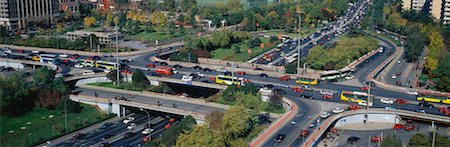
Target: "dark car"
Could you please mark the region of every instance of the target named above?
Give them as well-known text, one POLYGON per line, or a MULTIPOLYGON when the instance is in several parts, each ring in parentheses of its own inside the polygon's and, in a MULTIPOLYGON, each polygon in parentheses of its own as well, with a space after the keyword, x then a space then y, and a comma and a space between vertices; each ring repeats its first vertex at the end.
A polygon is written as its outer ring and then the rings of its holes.
POLYGON ((182 66, 177 64, 175 65, 173 65, 172 68, 176 68, 177 69, 182 68, 182 66))
POLYGON ((98 69, 93 69, 93 72, 97 73, 101 73, 105 71, 104 70, 98 69))
POLYGON ((136 134, 132 132, 127 132, 124 134, 124 138, 128 138, 127 139, 132 137, 136 134))
POLYGON ((191 76, 195 79, 200 79, 202 77, 200 76, 199 75, 195 73, 192 73, 188 76, 191 76))
POLYGON ((27 77, 31 75, 32 74, 28 72, 24 72, 26 73, 23 73, 23 77, 27 77))
POLYGON ((286 91, 282 89, 278 88, 277 87, 274 91, 281 94, 286 94, 286 91))
POLYGON ((268 84, 266 85, 265 85, 262 87, 269 89, 274 89, 276 87, 274 85, 268 84))
POLYGON ((165 62, 160 62, 160 65, 165 66, 167 66, 169 64, 165 62))
POLYGON ((198 66, 193 66, 192 69, 198 70, 202 70, 202 67, 198 66))
POLYGON ((259 74, 258 73, 257 77, 264 77, 264 78, 268 77, 268 75, 263 73, 259 74))
POLYGON ((281 143, 286 137, 286 135, 284 134, 278 134, 275 138, 275 140, 274 138, 275 143, 281 143))
POLYGON ((158 76, 159 78, 160 74, 153 71, 152 71, 148 73, 150 74, 148 75, 153 76, 158 76))
POLYGON ((224 72, 223 75, 230 76, 232 76, 232 73, 230 72, 224 72))
POLYGON ((209 72, 213 71, 209 68, 203 68, 203 71, 209 72))
POLYGON ((203 80, 200 82, 207 83, 212 83, 208 80, 203 80))
POLYGON ((6 71, 15 71, 15 69, 11 67, 7 67, 3 70, 6 71))
POLYGON ((314 96, 310 93, 304 93, 300 96, 303 98, 307 98, 312 99, 313 97, 314 96))
POLYGON ((360 138, 355 136, 352 136, 348 138, 347 143, 352 144, 356 143, 356 142, 360 141, 360 138))
POLYGON ((78 140, 82 139, 87 135, 83 133, 79 133, 75 135, 75 137, 74 135, 72 139, 74 140, 78 140))
POLYGON ((104 129, 108 128, 114 124, 110 122, 106 122, 108 123, 104 123, 101 128, 104 129))
POLYGON ((264 69, 258 67, 253 70, 262 70, 264 69))
POLYGON ((104 135, 103 135, 101 139, 104 140, 106 140, 114 136, 114 134, 109 133, 104 135))
POLYGON ((432 108, 435 106, 427 102, 421 101, 423 102, 419 102, 418 105, 421 107, 427 107, 432 108))

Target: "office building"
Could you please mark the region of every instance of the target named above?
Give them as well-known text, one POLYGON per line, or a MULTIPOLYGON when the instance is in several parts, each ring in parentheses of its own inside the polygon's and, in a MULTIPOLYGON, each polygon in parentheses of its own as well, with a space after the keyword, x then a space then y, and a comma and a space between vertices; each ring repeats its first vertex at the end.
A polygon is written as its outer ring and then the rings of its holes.
MULTIPOLYGON (((97 36, 98 43, 103 44, 110 45, 115 44, 116 38, 116 33, 114 32, 97 32, 85 31, 77 30, 79 31, 67 32, 66 34, 66 38, 74 41, 78 39, 90 39, 88 38, 91 34, 95 34, 96 38, 97 36)), ((118 37, 119 42, 123 41, 124 38, 122 34, 120 34, 119 32, 118 37)))
POLYGON ((431 16, 438 20, 442 20, 444 24, 450 24, 450 0, 403 0, 402 3, 402 10, 412 10, 425 12, 431 14, 431 16))
POLYGON ((5 26, 10 30, 26 28, 28 24, 34 22, 38 20, 41 21, 52 21, 52 17, 59 15, 59 5, 58 0, 0 0, 0 25, 5 26))

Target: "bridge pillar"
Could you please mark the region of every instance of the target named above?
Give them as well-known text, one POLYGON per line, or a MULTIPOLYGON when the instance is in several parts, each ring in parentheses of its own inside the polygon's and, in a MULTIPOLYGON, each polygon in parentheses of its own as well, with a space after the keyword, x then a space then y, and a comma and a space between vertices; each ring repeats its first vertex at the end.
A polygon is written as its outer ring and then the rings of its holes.
POLYGON ((116 114, 120 117, 121 117, 121 113, 122 115, 121 110, 121 106, 118 104, 113 104, 115 103, 111 104, 111 113, 115 113, 116 114))

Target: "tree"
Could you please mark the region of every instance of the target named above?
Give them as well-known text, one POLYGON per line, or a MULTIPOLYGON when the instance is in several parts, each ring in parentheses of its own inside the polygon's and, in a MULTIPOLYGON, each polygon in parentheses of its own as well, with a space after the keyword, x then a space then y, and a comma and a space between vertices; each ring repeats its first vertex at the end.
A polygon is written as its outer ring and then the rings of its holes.
POLYGON ((197 6, 197 1, 195 0, 181 0, 180 4, 179 5, 180 8, 182 12, 187 12, 187 11, 192 9, 192 8, 197 6))
POLYGON ((64 29, 64 23, 60 23, 62 22, 58 23, 57 23, 56 27, 56 31, 58 34, 62 32, 64 29))
POLYGON ((241 137, 253 128, 253 123, 251 119, 252 115, 252 113, 246 108, 242 106, 234 106, 232 107, 231 107, 226 111, 224 115, 222 125, 223 123, 223 130, 222 132, 226 141, 228 141, 241 137))
POLYGON ((178 138, 176 144, 177 147, 198 146, 205 146, 218 147, 225 146, 225 142, 224 139, 219 131, 216 131, 212 130, 206 126, 197 126, 190 132, 181 134, 178 138))
POLYGON ((5 26, 1 25, 0 26, 0 37, 4 42, 6 45, 6 41, 8 36, 7 37, 8 33, 7 28, 5 26))
POLYGON ((438 66, 437 66, 436 70, 433 71, 433 73, 438 80, 440 82, 436 82, 437 85, 436 88, 441 91, 450 92, 450 53, 448 52, 445 53, 445 54, 439 62, 438 66))
POLYGON ((32 97, 30 94, 29 90, 30 86, 23 80, 22 75, 20 75, 16 73, 4 78, 0 76, 0 115, 5 116, 17 116, 25 113, 31 110, 34 106, 32 101, 33 101, 32 97))
POLYGON ((235 100, 237 101, 236 104, 245 108, 257 111, 257 112, 261 111, 263 106, 260 104, 262 104, 262 100, 257 95, 251 94, 245 94, 242 92, 238 92, 234 94, 234 97, 238 98, 235 100))
POLYGON ((400 138, 399 138, 394 134, 390 134, 392 135, 386 135, 386 137, 382 138, 385 140, 381 142, 381 147, 402 147, 402 144, 400 138))
POLYGON ((41 67, 36 70, 33 75, 33 83, 34 87, 35 87, 49 86, 49 82, 50 84, 53 80, 55 75, 55 71, 53 70, 51 70, 46 67, 41 67))
POLYGON ((84 3, 78 2, 79 8, 79 12, 81 16, 82 17, 91 16, 91 13, 94 8, 94 5, 90 3, 84 3))
POLYGON ((431 145, 427 138, 424 134, 420 133, 418 133, 411 137, 410 142, 409 140, 409 145, 407 146, 431 146, 431 145))
POLYGON ((428 73, 432 73, 436 68, 437 70, 438 63, 441 58, 444 54, 441 54, 444 52, 445 48, 444 39, 440 33, 435 30, 432 30, 430 35, 429 38, 430 42, 428 46, 429 52, 427 56, 426 64, 425 65, 425 69, 426 69, 428 73))
POLYGON ((282 101, 283 95, 281 93, 277 92, 275 92, 270 98, 269 104, 269 108, 273 110, 272 111, 280 108, 281 106, 282 108, 282 101))
POLYGON ((271 36, 269 40, 271 44, 272 43, 276 43, 278 41, 278 37, 274 36, 271 36))
POLYGON ((180 121, 181 122, 172 126, 168 129, 162 133, 161 140, 161 144, 164 146, 173 146, 177 143, 176 141, 180 134, 183 133, 191 131, 192 129, 196 124, 196 123, 195 119, 191 116, 188 116, 186 117, 180 121))
MULTIPOLYGON (((117 82, 117 73, 114 69, 114 71, 108 72, 106 75, 107 79, 108 79, 115 83, 117 82)), ((123 82, 124 77, 123 76, 120 72, 119 74, 119 82, 123 82)))
POLYGON ((106 15, 105 23, 105 27, 108 28, 111 26, 114 20, 114 18, 111 12, 108 11, 106 15))
POLYGON ((179 28, 179 33, 181 34, 185 34, 185 30, 184 25, 180 25, 179 28))
POLYGON ((133 73, 132 78, 132 82, 135 86, 144 87, 145 87, 150 84, 150 82, 145 75, 141 70, 137 70, 133 73))
POLYGON ((221 129, 222 125, 222 120, 224 113, 219 111, 212 111, 212 112, 208 114, 205 118, 206 123, 209 127, 210 128, 214 130, 218 130, 221 129))
POLYGON ((167 22, 167 18, 166 18, 165 14, 160 11, 156 11, 152 13, 150 17, 150 22, 155 25, 160 26, 166 23, 167 22))
POLYGON ((87 28, 88 28, 92 26, 96 23, 96 21, 95 17, 85 17, 84 20, 84 27, 87 28))
POLYGON ((241 53, 239 45, 235 44, 233 44, 232 47, 234 51, 234 53, 238 54, 241 53))

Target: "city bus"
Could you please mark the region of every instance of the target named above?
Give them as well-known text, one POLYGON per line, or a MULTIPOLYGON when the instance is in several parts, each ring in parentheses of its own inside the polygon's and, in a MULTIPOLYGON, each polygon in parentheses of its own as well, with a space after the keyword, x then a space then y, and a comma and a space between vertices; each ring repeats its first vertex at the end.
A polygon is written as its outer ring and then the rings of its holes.
POLYGON ((363 102, 367 101, 368 94, 363 92, 359 92, 353 91, 355 92, 347 91, 342 91, 340 94, 340 100, 345 101, 351 102, 355 102, 360 103, 358 102, 363 102))
POLYGON ((352 74, 354 71, 354 69, 347 69, 340 71, 341 70, 336 70, 326 71, 322 73, 321 72, 320 80, 324 80, 322 81, 329 80, 336 80, 340 78, 343 78, 347 76, 352 74))
POLYGON ((39 61, 43 63, 56 63, 54 62, 58 59, 56 57, 58 56, 51 54, 40 54, 39 57, 39 61))
POLYGON ((95 67, 103 69, 106 69, 110 71, 116 69, 117 65, 117 63, 116 62, 102 61, 96 61, 95 63, 95 67))
POLYGON ((86 67, 95 67, 95 61, 93 60, 85 60, 81 62, 81 66, 82 65, 86 67))
POLYGON ((243 78, 234 77, 230 76, 221 75, 217 75, 216 78, 216 83, 218 84, 233 85, 233 84, 237 85, 244 86, 246 82, 244 81, 247 81, 243 78))
POLYGON ((312 85, 317 85, 318 83, 318 79, 314 78, 315 79, 303 78, 298 78, 296 81, 297 84, 301 84, 312 85))
POLYGON ((418 100, 416 101, 423 101, 436 103, 449 104, 450 104, 450 95, 433 94, 431 93, 419 93, 419 95, 416 99, 418 100))

